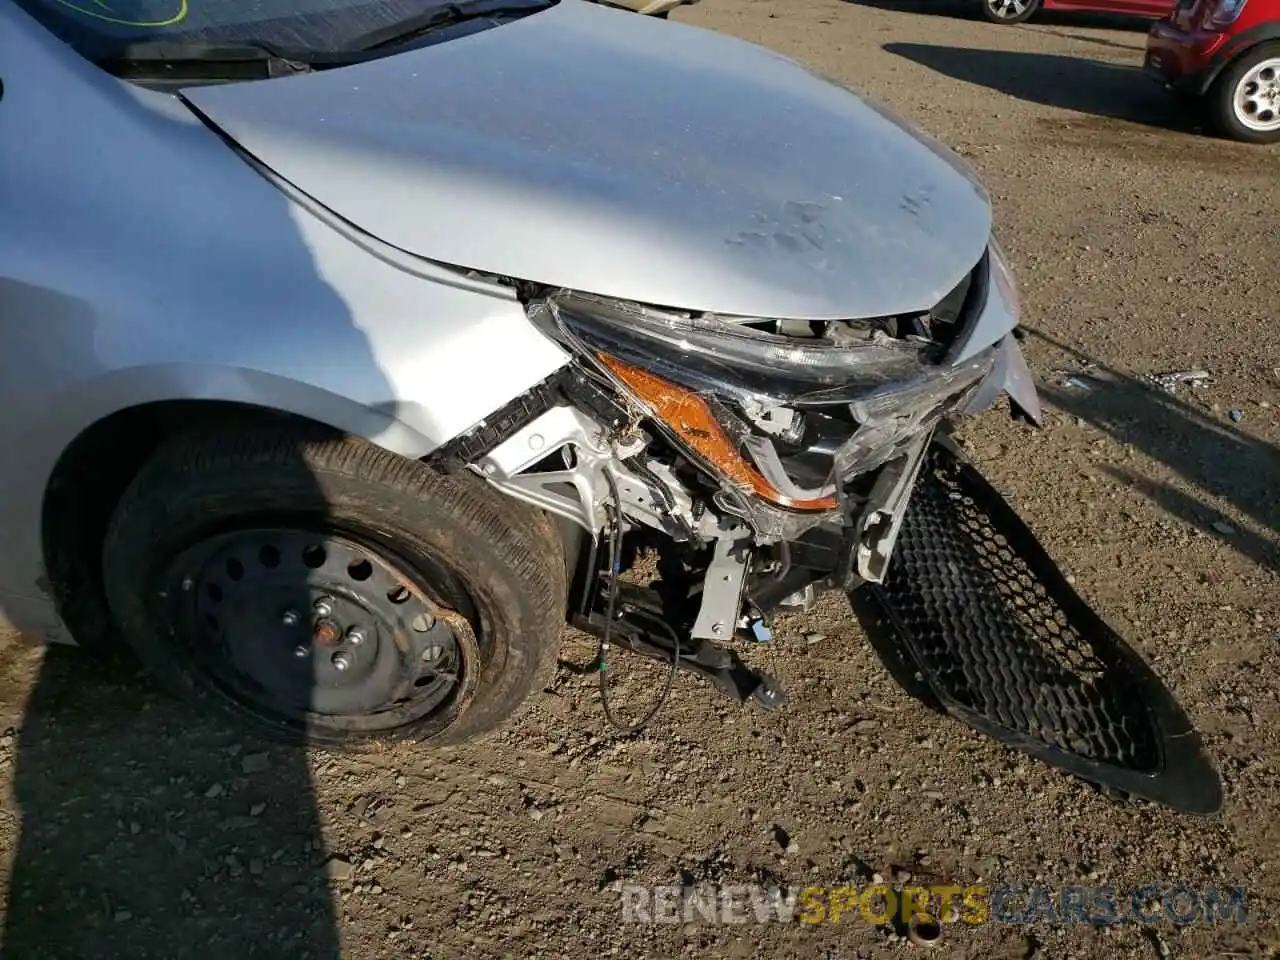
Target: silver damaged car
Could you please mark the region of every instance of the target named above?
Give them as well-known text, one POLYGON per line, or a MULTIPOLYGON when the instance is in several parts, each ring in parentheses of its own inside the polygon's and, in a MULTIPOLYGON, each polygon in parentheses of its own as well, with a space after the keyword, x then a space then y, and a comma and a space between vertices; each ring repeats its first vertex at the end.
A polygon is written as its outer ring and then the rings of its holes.
POLYGON ((20 0, 0 4, 0 441, 0 617, 28 636, 98 648, 123 643, 170 688, 267 734, 331 746, 386 736, 453 744, 492 730, 549 681, 566 621, 595 635, 604 712, 625 734, 644 725, 610 701, 611 667, 624 652, 649 656, 748 706, 784 708, 783 686, 750 663, 779 610, 808 610, 819 590, 841 590, 889 664, 898 653, 945 710, 989 734, 1091 781, 1201 814, 1217 808, 1220 786, 1185 715, 1141 659, 1079 600, 1024 526, 949 440, 949 423, 1006 397, 1016 417, 1039 420, 1038 398, 1018 343, 1019 302, 983 190, 960 160, 875 104, 768 50, 715 33, 578 0, 20 0))

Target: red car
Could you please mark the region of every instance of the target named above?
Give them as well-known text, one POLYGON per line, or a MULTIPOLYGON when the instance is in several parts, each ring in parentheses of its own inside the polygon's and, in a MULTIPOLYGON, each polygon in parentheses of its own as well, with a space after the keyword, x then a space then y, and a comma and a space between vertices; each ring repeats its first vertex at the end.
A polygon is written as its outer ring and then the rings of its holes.
POLYGON ((1174 8, 1175 0, 979 0, 984 17, 995 23, 1010 24, 1025 22, 1042 9, 1081 12, 1110 13, 1141 17, 1160 18, 1167 17, 1174 8))
POLYGON ((1182 0, 1168 19, 1154 24, 1150 32, 1144 68, 1174 90, 1203 102, 1214 127, 1225 137, 1253 143, 1280 143, 1280 0, 1182 0))

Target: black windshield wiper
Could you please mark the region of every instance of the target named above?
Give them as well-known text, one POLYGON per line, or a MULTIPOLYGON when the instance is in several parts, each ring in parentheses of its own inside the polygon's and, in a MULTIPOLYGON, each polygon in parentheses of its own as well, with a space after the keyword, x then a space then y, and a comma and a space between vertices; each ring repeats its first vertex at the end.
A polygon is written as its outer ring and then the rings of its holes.
POLYGON ((307 72, 312 69, 309 53, 301 51, 289 51, 262 42, 239 42, 227 43, 170 41, 158 40, 127 44, 107 56, 94 59, 98 65, 114 72, 156 71, 158 67, 164 71, 186 72, 194 67, 204 73, 207 68, 234 68, 244 66, 260 71, 265 77, 307 72))
POLYGON ((529 13, 553 6, 556 0, 461 0, 434 7, 417 15, 357 35, 345 41, 342 47, 353 52, 364 53, 376 51, 389 46, 403 44, 439 28, 468 20, 492 16, 529 13))

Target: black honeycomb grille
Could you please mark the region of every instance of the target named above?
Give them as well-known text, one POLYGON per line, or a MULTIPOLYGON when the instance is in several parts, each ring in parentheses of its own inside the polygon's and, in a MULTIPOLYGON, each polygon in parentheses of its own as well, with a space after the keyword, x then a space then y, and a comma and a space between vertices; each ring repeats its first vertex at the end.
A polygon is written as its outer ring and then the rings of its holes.
POLYGON ((1100 651, 1050 595, 1046 584, 1012 545, 972 490, 966 489, 956 461, 935 446, 926 462, 899 539, 883 592, 890 597, 895 620, 932 687, 944 698, 1007 729, 1076 756, 1138 770, 1157 770, 1160 760, 1158 740, 1135 679, 1125 670, 1109 669, 1107 643, 1100 651))
POLYGON ((944 708, 976 729, 1083 778, 1195 814, 1212 814, 1221 807, 1221 782, 1185 714, 1150 668, 1077 594, 1004 498, 943 439, 930 447, 900 533, 885 583, 872 588, 871 596, 881 613, 869 622, 886 621, 944 708))

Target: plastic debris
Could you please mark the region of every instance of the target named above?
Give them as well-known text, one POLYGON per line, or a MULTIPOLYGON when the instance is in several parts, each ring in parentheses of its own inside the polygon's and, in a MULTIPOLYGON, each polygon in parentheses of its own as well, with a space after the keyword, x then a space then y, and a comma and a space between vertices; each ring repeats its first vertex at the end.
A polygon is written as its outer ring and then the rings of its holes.
POLYGON ((1170 371, 1150 374, 1146 375, 1147 380, 1170 394, 1174 394, 1178 385, 1184 383, 1189 383, 1194 387, 1203 386, 1210 378, 1209 372, 1202 369, 1193 369, 1181 371, 1170 371))
POLYGON ((1093 383, 1083 377, 1077 376, 1068 376, 1065 381, 1066 386, 1076 389, 1084 390, 1088 391, 1093 389, 1093 383))
POLYGON ((1233 409, 1229 411, 1229 417, 1233 422, 1238 423, 1242 421, 1244 416, 1243 411, 1239 409, 1233 409))

